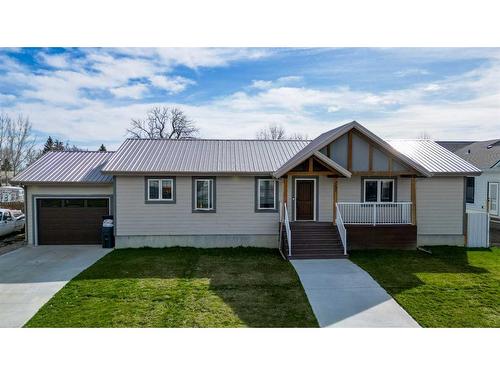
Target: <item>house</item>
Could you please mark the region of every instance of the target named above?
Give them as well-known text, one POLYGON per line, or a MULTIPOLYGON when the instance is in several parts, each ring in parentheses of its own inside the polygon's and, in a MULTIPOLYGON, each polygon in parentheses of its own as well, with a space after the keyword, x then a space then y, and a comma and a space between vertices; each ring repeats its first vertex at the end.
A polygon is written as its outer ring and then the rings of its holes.
POLYGON ((449 149, 462 158, 480 169, 483 173, 479 176, 471 176, 467 178, 466 186, 466 197, 467 209, 473 211, 488 211, 493 218, 500 219, 499 189, 500 185, 500 139, 494 139, 492 140, 473 142, 451 142, 443 141, 437 142, 444 147, 449 149), (458 143, 461 147, 455 148, 458 143))
POLYGON ((281 247, 288 257, 331 257, 344 255, 347 249, 378 247, 414 248, 418 245, 463 245, 466 231, 465 208, 465 177, 480 175, 480 170, 431 140, 411 140, 385 141, 358 123, 351 122, 322 134, 312 141, 284 140, 174 140, 128 139, 114 152, 49 152, 14 179, 26 189, 28 241, 31 245, 98 243, 102 215, 113 214, 115 221, 116 247, 171 246, 223 247, 242 246, 281 247))
POLYGON ((20 187, 16 186, 11 186, 3 185, 5 186, 0 186, 0 202, 4 203, 7 202, 23 202, 24 200, 24 189, 20 187))

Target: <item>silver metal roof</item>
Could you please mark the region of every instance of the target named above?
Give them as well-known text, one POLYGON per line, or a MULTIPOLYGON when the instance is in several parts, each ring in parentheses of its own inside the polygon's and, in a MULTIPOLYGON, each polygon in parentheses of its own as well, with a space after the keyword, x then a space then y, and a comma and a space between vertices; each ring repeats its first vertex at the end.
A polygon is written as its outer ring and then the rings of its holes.
POLYGON ((112 183, 112 176, 102 174, 101 169, 114 152, 75 151, 61 151, 59 152, 49 152, 44 155, 34 163, 16 176, 12 181, 16 183, 25 184, 64 183, 106 184, 112 183))
POLYGON ((480 170, 471 164, 435 142, 431 140, 389 140, 388 143, 398 151, 421 165, 433 175, 449 175, 480 174, 480 170))
POLYGON ((271 173, 275 171, 295 154, 307 145, 308 141, 277 140, 205 140, 199 139, 189 140, 127 139, 110 159, 103 169, 104 173, 114 174, 143 173, 194 173, 198 174, 265 173, 271 173))

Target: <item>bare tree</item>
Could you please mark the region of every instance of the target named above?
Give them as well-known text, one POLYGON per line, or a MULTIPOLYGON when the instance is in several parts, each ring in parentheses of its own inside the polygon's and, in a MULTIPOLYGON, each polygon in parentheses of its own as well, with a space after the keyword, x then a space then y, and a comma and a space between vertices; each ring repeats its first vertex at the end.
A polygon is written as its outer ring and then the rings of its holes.
POLYGON ((425 140, 431 140, 432 138, 431 134, 425 131, 423 131, 419 133, 418 139, 425 140))
POLYGON ((278 124, 273 123, 268 126, 268 128, 263 129, 259 130, 256 134, 257 139, 262 140, 282 140, 286 139, 293 140, 307 140, 308 138, 306 134, 294 133, 287 137, 284 127, 278 124))
POLYGON ((153 107, 147 114, 146 119, 131 119, 131 128, 127 129, 127 133, 133 138, 169 139, 180 139, 193 138, 198 133, 199 129, 194 126, 194 122, 188 118, 184 112, 180 108, 158 107, 153 107))
POLYGON ((256 134, 257 139, 264 140, 280 140, 285 139, 285 129, 281 125, 273 123, 268 126, 268 128, 263 129, 259 130, 256 134))
MULTIPOLYGON (((27 163, 33 153, 35 144, 35 140, 32 135, 32 126, 28 117, 21 115, 14 119, 4 114, 4 136, 1 142, 4 151, 3 154, 3 160, 8 159, 14 175, 27 163)), ((2 132, 0 129, 0 136, 2 132)))

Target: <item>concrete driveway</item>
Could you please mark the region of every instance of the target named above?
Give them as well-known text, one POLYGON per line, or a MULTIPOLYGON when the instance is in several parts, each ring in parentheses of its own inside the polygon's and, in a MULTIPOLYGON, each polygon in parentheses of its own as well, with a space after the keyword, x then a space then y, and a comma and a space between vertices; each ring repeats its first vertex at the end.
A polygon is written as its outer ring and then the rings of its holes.
POLYGON ((321 327, 419 327, 418 323, 366 272, 350 261, 345 259, 328 259, 324 260, 291 260, 296 270, 302 283, 314 313, 321 327))
POLYGON ((58 291, 70 280, 82 271, 87 268, 108 253, 112 249, 104 249, 98 246, 39 246, 37 247, 24 247, 0 256, 0 327, 21 327, 58 291))

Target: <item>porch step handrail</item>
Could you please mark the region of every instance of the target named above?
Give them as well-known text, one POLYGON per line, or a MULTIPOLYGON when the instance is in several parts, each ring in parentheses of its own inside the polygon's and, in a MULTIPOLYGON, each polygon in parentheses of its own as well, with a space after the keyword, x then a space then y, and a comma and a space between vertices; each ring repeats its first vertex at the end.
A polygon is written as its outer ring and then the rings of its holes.
POLYGON ((344 224, 357 225, 370 225, 393 224, 412 224, 412 202, 342 202, 337 202, 338 211, 342 216, 344 224))
POLYGON ((344 255, 347 255, 347 234, 343 219, 341 213, 339 209, 338 203, 336 203, 336 223, 337 229, 339 233, 343 247, 344 251, 344 255))
POLYGON ((292 241, 290 224, 288 212, 286 203, 283 204, 284 210, 284 222, 287 240, 288 248, 288 256, 291 257, 292 253, 292 241))

